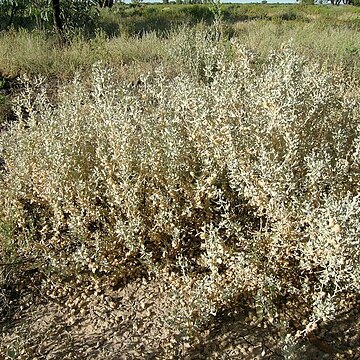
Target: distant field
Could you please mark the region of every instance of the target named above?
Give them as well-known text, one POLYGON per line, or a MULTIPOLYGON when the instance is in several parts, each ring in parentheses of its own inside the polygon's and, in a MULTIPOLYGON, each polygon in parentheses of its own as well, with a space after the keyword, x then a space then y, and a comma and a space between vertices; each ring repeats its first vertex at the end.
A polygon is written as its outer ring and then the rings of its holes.
MULTIPOLYGON (((205 26, 214 22, 214 13, 208 5, 168 5, 156 4, 136 6, 119 6, 111 10, 102 10, 98 19, 98 30, 90 30, 94 33, 90 38, 78 31, 69 35, 72 39, 69 45, 64 49, 57 47, 57 40, 47 32, 35 29, 31 33, 25 30, 4 32, 0 33, 0 75, 12 78, 24 72, 33 75, 40 74, 60 78, 72 76, 78 71, 89 71, 94 61, 101 60, 116 67, 118 63, 147 63, 161 59, 166 60, 164 49, 167 43, 167 38, 171 39, 176 33, 189 26, 205 26)), ((280 5, 247 5, 227 4, 221 6, 222 32, 227 39, 233 38, 258 52, 264 54, 286 42, 293 41, 295 47, 308 56, 314 56, 321 62, 335 63, 352 71, 358 71, 360 42, 359 29, 360 23, 359 18, 360 8, 349 6, 334 7, 330 6, 280 5)))

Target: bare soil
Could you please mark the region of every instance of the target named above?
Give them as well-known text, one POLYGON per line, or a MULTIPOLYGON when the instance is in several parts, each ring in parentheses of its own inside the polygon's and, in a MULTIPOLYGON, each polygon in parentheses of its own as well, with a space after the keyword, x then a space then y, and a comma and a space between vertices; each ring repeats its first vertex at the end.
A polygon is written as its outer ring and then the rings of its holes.
MULTIPOLYGON (((84 295, 88 300, 85 308, 72 309, 54 301, 50 301, 39 293, 36 298, 23 296, 21 301, 13 305, 13 310, 1 324, 0 359, 162 359, 282 359, 286 358, 279 347, 280 342, 275 330, 260 324, 250 324, 245 310, 231 314, 221 313, 213 319, 195 341, 181 339, 164 320, 166 316, 166 303, 170 291, 165 281, 153 281, 137 280, 118 290, 84 295)), ((287 357, 292 359, 360 359, 360 307, 356 306, 331 324, 327 324, 304 337, 302 346, 298 348, 296 357, 287 357)), ((82 296, 79 291, 80 301, 82 296)))

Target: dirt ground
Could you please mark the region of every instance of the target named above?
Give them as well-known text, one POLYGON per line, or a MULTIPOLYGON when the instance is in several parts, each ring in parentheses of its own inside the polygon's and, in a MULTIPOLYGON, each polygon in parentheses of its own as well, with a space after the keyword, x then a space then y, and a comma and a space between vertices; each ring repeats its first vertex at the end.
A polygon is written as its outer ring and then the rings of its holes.
POLYGON ((302 346, 298 349, 296 357, 286 357, 284 352, 278 346, 279 340, 271 329, 260 325, 251 325, 247 319, 246 311, 239 311, 235 314, 219 314, 204 330, 196 341, 180 339, 172 332, 171 324, 164 325, 163 319, 166 315, 166 303, 170 291, 165 282, 149 282, 137 280, 118 290, 86 295, 88 305, 80 310, 73 310, 55 301, 50 301, 39 294, 35 297, 23 296, 21 302, 14 304, 12 311, 1 324, 0 359, 160 359, 338 359, 360 359, 360 310, 358 305, 332 323, 304 338, 302 346))

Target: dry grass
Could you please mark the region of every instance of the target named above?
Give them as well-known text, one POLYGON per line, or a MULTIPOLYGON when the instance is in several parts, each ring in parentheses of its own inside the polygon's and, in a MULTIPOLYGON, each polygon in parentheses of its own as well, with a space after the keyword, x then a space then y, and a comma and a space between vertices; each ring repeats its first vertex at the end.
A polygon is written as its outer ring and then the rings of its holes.
MULTIPOLYGON (((188 71, 180 65, 184 59, 181 55, 177 59, 172 55, 169 60, 169 48, 173 48, 177 41, 179 33, 183 33, 189 31, 185 26, 167 31, 167 37, 159 37, 153 33, 149 33, 141 37, 132 37, 125 35, 110 39, 100 31, 92 40, 87 40, 82 36, 74 36, 69 45, 64 47, 59 46, 56 38, 50 37, 43 32, 37 31, 29 32, 24 30, 0 33, 0 77, 11 78, 25 74, 31 77, 39 75, 68 81, 79 71, 83 77, 90 75, 92 66, 96 61, 102 61, 104 65, 113 68, 116 74, 123 65, 131 66, 126 72, 131 74, 133 66, 143 68, 142 72, 146 73, 149 68, 154 67, 161 63, 171 71, 176 73, 188 71)), ((330 68, 337 66, 352 72, 355 77, 359 77, 359 61, 360 37, 356 27, 346 26, 333 26, 325 21, 304 22, 298 21, 275 21, 258 20, 224 25, 226 36, 232 36, 244 45, 263 57, 267 56, 274 49, 279 49, 285 43, 292 41, 294 49, 305 56, 314 59, 317 63, 328 64, 330 68)), ((198 29, 204 29, 205 25, 199 24, 198 29)), ((120 78, 127 77, 120 71, 120 78)))
POLYGON ((93 62, 102 61, 116 68, 125 64, 141 63, 142 65, 156 61, 162 57, 164 44, 161 40, 150 34, 141 38, 122 37, 109 39, 101 32, 94 39, 87 40, 81 36, 74 37, 69 46, 60 46, 55 38, 48 37, 44 32, 36 31, 30 32, 23 30, 16 32, 5 32, 0 34, 0 74, 4 77, 13 77, 25 74, 29 76, 42 75, 48 77, 54 77, 61 80, 70 80, 76 73, 81 72, 83 76, 90 75, 93 62))
POLYGON ((261 54, 265 55, 274 49, 279 49, 284 42, 292 41, 295 49, 310 58, 314 58, 317 62, 324 63, 329 63, 330 67, 336 67, 336 66, 356 72, 355 76, 359 77, 359 59, 360 39, 359 32, 355 29, 344 27, 335 27, 317 22, 301 23, 255 21, 247 23, 238 23, 234 25, 240 40, 245 45, 250 47, 261 54))

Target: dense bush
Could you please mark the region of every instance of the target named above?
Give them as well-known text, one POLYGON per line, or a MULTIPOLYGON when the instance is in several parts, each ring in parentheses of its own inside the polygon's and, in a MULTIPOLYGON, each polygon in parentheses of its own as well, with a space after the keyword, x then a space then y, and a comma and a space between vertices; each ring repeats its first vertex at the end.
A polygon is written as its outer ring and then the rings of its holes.
POLYGON ((2 261, 29 261, 47 276, 43 285, 46 290, 66 283, 75 288, 81 284, 91 287, 100 278, 103 286, 114 286, 139 276, 156 276, 164 271, 172 272, 175 300, 169 303, 169 323, 187 336, 196 336, 196 332, 220 310, 236 307, 240 299, 251 303, 259 320, 280 325, 287 342, 294 342, 315 325, 332 319, 349 305, 352 296, 360 291, 359 243, 360 219, 359 195, 360 157, 359 90, 354 80, 335 70, 331 71, 296 53, 290 44, 271 54, 264 61, 235 41, 229 43, 217 42, 217 37, 203 32, 179 35, 178 41, 169 51, 186 71, 171 79, 160 65, 155 71, 143 75, 136 83, 116 82, 111 71, 95 64, 90 86, 76 78, 49 100, 46 87, 41 83, 25 85, 14 106, 18 121, 0 135, 0 155, 4 160, 0 184, 2 261), (297 327, 286 326, 288 319, 296 319, 297 327))

